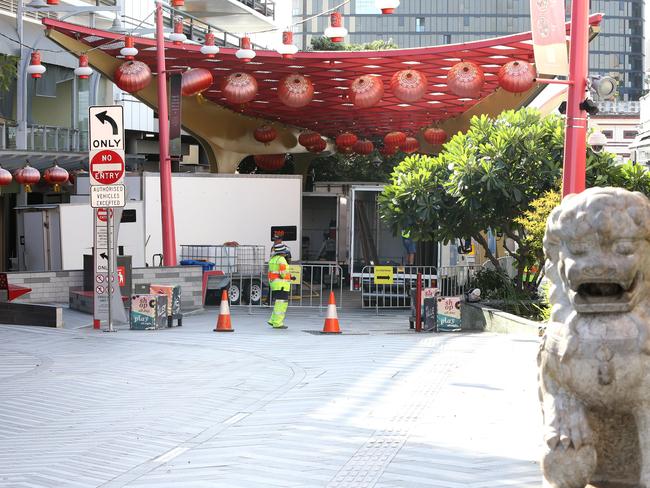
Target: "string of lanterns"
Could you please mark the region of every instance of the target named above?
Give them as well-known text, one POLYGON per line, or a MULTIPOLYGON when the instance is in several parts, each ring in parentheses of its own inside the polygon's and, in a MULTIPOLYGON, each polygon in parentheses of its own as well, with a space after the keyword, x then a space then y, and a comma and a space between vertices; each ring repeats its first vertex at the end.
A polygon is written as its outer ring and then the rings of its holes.
MULTIPOLYGON (((349 32, 343 25, 343 15, 337 10, 352 0, 346 0, 329 10, 322 12, 296 23, 297 24, 325 14, 333 10, 330 15, 330 24, 324 34, 333 42, 342 42, 349 32)), ((282 42, 277 49, 278 53, 284 58, 292 58, 298 51, 298 47, 293 44, 293 33, 290 29, 282 32, 282 42)), ((41 78, 46 71, 46 67, 42 65, 40 51, 33 49, 27 72, 34 79, 41 78)), ((240 41, 240 47, 234 55, 244 62, 250 62, 256 55, 249 36, 243 36, 240 41)), ((187 39, 184 30, 183 18, 179 15, 173 18, 173 31, 168 38, 176 45, 182 45, 187 39)), ((214 58, 219 51, 219 47, 215 43, 214 33, 207 31, 204 42, 200 52, 209 58, 214 58)), ((119 52, 128 61, 133 60, 138 53, 133 35, 126 35, 124 41, 125 45, 119 52)), ((74 74, 81 79, 88 79, 93 72, 88 63, 87 53, 79 55, 79 64, 74 74)), ((383 15, 392 14, 400 4, 400 0, 376 0, 375 5, 383 15)), ((184 7, 185 0, 171 0, 171 6, 176 9, 184 7)), ((60 0, 47 0, 47 4, 54 6, 59 5, 60 0)))
MULTIPOLYGON (((27 162, 24 166, 14 171, 13 175, 7 170, 0 166, 0 187, 8 186, 13 180, 24 187, 26 193, 32 192, 32 187, 40 182, 41 178, 41 173, 27 162)), ((43 178, 47 183, 53 187, 53 191, 57 192, 61 192, 61 186, 69 181, 69 175, 68 171, 61 167, 55 162, 52 166, 46 169, 43 174, 43 178)))
MULTIPOLYGON (((138 53, 135 37, 126 34, 120 54, 127 60, 115 70, 115 83, 122 89, 132 94, 150 85, 152 74, 147 64, 134 60, 138 53)), ((468 98, 479 98, 486 77, 480 66, 470 61, 462 61, 451 67, 447 75, 447 83, 450 92, 459 97, 468 98)), ((428 81, 426 75, 418 70, 409 69, 396 72, 390 80, 389 86, 393 96, 406 103, 418 102, 426 93, 428 81)), ((284 105, 296 108, 304 107, 313 100, 314 86, 310 79, 297 73, 284 76, 278 83, 278 97, 284 105)), ((532 88, 536 74, 533 66, 524 61, 511 61, 500 68, 497 74, 499 84, 503 89, 515 93, 520 93, 532 88)), ((350 84, 348 97, 356 108, 367 108, 376 105, 384 97, 384 83, 379 76, 364 75, 357 78, 350 84)), ((232 104, 244 104, 252 101, 258 92, 257 80, 251 75, 243 72, 230 74, 223 80, 222 91, 227 101, 232 104)), ((184 96, 197 95, 206 90, 215 82, 210 70, 198 68, 186 71, 183 75, 182 92, 184 96)), ((393 132, 386 135, 380 152, 388 156, 399 150, 410 154, 420 149, 418 140, 401 132, 393 132)), ((336 137, 337 150, 344 153, 370 154, 374 149, 373 142, 359 139, 348 131, 336 137)), ((348 33, 343 24, 343 16, 337 9, 351 0, 347 0, 330 12, 330 24, 324 34, 333 42, 342 42, 348 33)), ((311 152, 320 152, 326 148, 327 142, 316 132, 302 133, 298 141, 311 152)), ((282 42, 276 50, 284 58, 291 59, 299 50, 293 43, 293 31, 285 30, 282 34, 282 42)), ((256 57, 250 37, 243 36, 235 56, 243 62, 249 62, 256 57)), ((170 41, 179 46, 187 40, 182 17, 176 15, 173 19, 173 31, 169 36, 170 41)), ((422 136, 429 144, 442 144, 448 139, 444 129, 430 127, 423 130, 422 136)), ((216 44, 214 34, 208 30, 199 52, 208 58, 214 58, 220 49, 216 44)), ((32 51, 28 73, 35 79, 40 78, 47 69, 41 64, 40 51, 32 51)), ((255 130, 254 136, 257 141, 268 144, 277 137, 276 130, 269 126, 264 126, 255 130)), ((88 63, 88 56, 81 53, 75 73, 80 79, 88 78, 93 72, 88 63)), ((376 0, 375 4, 383 14, 392 14, 399 5, 399 0, 376 0)), ((184 7, 184 0, 170 0, 173 8, 184 7)), ((267 161, 260 164, 278 166, 279 156, 272 164, 267 161)))

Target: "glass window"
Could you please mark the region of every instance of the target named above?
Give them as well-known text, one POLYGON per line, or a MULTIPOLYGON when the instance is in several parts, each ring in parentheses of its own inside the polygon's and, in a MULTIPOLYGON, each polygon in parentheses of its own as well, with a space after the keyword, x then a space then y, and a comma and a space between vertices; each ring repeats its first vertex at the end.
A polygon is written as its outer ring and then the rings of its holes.
POLYGON ((379 14, 380 10, 375 6, 375 0, 355 0, 355 14, 379 14))
POLYGON ((416 32, 424 32, 425 22, 425 18, 423 17, 417 17, 416 20, 416 32))
POLYGON ((637 133, 637 131, 627 130, 623 132, 623 135, 624 139, 633 139, 636 137, 637 133))

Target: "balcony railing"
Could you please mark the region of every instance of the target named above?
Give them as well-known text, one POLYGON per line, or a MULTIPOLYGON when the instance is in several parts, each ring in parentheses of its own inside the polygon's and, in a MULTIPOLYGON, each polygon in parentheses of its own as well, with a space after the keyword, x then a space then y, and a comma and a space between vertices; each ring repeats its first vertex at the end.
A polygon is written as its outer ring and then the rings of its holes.
MULTIPOLYGON (((17 12, 17 8, 18 0, 0 0, 0 11, 4 11, 15 14, 17 12)), ((25 17, 31 18, 39 20, 43 18, 56 18, 56 13, 34 12, 25 12, 25 17)), ((30 2, 23 0, 25 4, 30 2)))
POLYGON ((598 101, 597 105, 600 115, 638 115, 640 112, 640 102, 636 101, 598 101))
MULTIPOLYGON (((55 152, 79 152, 88 150, 88 135, 87 131, 80 131, 79 129, 33 124, 29 124, 27 128, 27 150, 31 151, 44 152, 48 151, 55 152)), ((9 150, 16 149, 17 127, 15 124, 7 123, 0 123, 0 150, 9 150)))
POLYGON ((236 0, 249 7, 265 16, 275 19, 275 9, 274 0, 236 0))
MULTIPOLYGON (((236 48, 240 46, 241 37, 222 30, 215 26, 184 11, 175 11, 182 17, 184 26, 184 32, 189 40, 199 43, 204 43, 206 32, 212 32, 215 36, 215 44, 221 47, 227 47, 236 48)), ((259 7, 268 7, 272 12, 274 7, 272 0, 236 0, 245 3, 254 3, 259 7)), ((174 10, 169 7, 164 6, 164 26, 171 29, 173 25, 170 13, 174 10)), ((134 27, 141 24, 140 20, 132 18, 128 16, 123 16, 122 19, 126 26, 130 27, 134 27)), ((255 49, 265 49, 263 46, 253 43, 252 47, 255 49)), ((155 27, 151 24, 147 23, 141 27, 150 28, 155 27)))

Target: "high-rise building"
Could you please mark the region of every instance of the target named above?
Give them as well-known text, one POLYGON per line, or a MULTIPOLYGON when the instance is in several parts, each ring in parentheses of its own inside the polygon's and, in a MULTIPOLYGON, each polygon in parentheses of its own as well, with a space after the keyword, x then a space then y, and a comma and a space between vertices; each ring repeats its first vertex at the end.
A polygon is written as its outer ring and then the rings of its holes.
MULTIPOLYGON (((393 15, 381 15, 373 0, 353 0, 341 9, 345 17, 344 23, 350 34, 345 42, 358 43, 391 38, 401 48, 407 48, 466 42, 530 30, 529 0, 403 0, 393 15)), ((600 34, 590 45, 590 70, 593 75, 617 75, 620 81, 619 95, 621 100, 638 100, 643 90, 644 56, 644 0, 591 0, 591 13, 601 12, 605 15, 600 34)), ((300 48, 309 47, 312 38, 321 36, 328 23, 327 15, 303 23, 297 30, 295 37, 300 48)), ((294 21, 306 18, 340 3, 336 0, 293 0, 294 21)), ((567 0, 567 16, 571 15, 571 1, 567 0)))

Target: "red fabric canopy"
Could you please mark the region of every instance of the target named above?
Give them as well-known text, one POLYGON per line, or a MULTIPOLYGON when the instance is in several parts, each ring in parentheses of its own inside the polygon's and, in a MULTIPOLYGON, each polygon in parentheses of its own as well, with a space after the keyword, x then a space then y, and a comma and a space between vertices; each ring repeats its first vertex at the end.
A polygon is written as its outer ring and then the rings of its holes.
MULTIPOLYGON (((212 102, 228 107, 220 88, 223 77, 234 72, 246 72, 258 79, 259 91, 254 100, 242 106, 230 106, 234 110, 252 116, 310 129, 330 137, 347 130, 362 136, 385 133, 394 130, 413 132, 434 122, 459 116, 498 88, 496 73, 502 65, 515 59, 534 62, 531 32, 466 43, 422 48, 379 51, 298 52, 293 59, 284 59, 276 51, 257 51, 257 56, 247 64, 235 58, 235 49, 223 47, 213 60, 200 53, 200 45, 186 43, 182 45, 166 42, 168 69, 195 68, 199 67, 211 70, 216 81, 203 95, 212 102), (481 66, 485 73, 485 83, 478 99, 458 98, 449 91, 446 79, 448 70, 459 61, 471 61, 481 66), (310 78, 315 88, 313 100, 305 107, 293 108, 283 105, 277 97, 278 81, 289 73, 298 73, 310 78), (396 98, 390 90, 390 79, 394 73, 406 69, 415 69, 424 73, 428 79, 427 93, 417 102, 405 103, 396 98), (347 96, 351 82, 360 75, 380 76, 386 89, 383 99, 373 107, 356 109, 347 96)), ((90 28, 50 19, 43 19, 44 25, 118 58, 120 49, 124 46, 124 35, 90 28)), ((136 38, 136 46, 140 51, 135 59, 148 63, 153 73, 157 71, 155 55, 155 40, 146 38, 136 38)), ((591 26, 600 24, 603 15, 593 15, 590 19, 591 26)))

